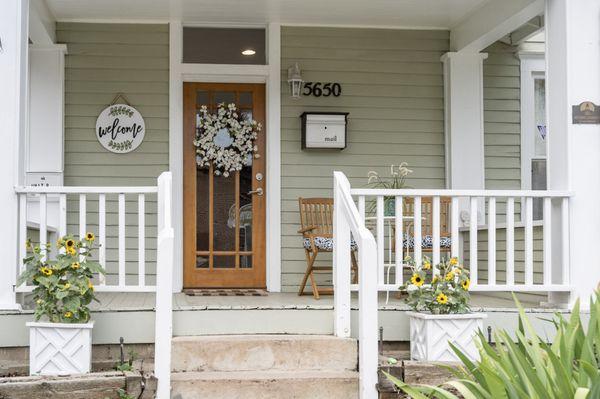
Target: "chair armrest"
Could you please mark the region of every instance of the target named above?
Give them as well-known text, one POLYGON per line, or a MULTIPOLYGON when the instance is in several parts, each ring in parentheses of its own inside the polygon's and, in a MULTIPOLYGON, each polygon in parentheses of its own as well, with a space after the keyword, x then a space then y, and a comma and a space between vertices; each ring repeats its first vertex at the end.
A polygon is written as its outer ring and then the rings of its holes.
POLYGON ((309 226, 298 230, 298 233, 303 234, 307 232, 309 232, 316 229, 318 227, 314 226, 309 226))

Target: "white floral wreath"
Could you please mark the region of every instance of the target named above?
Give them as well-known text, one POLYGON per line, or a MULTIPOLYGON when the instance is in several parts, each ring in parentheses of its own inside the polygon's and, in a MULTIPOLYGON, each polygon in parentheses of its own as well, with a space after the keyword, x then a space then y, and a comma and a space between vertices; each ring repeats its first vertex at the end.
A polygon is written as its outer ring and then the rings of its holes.
POLYGON ((197 130, 195 139, 193 143, 196 148, 196 161, 198 166, 203 167, 213 166, 214 174, 228 177, 231 172, 239 171, 245 166, 251 166, 253 158, 258 158, 257 147, 254 143, 261 128, 261 124, 253 120, 244 119, 238 114, 236 105, 232 103, 227 105, 223 103, 217 105, 217 113, 209 113, 207 107, 203 105, 198 116, 197 130))

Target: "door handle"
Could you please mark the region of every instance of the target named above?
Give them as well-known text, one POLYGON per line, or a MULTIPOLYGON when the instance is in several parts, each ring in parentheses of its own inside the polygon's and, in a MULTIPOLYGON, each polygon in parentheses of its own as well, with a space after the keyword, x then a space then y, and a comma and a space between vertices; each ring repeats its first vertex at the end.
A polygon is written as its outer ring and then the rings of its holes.
POLYGON ((263 189, 261 188, 257 188, 256 190, 252 190, 247 193, 247 194, 251 195, 249 194, 257 194, 258 196, 262 196, 263 194, 263 189))

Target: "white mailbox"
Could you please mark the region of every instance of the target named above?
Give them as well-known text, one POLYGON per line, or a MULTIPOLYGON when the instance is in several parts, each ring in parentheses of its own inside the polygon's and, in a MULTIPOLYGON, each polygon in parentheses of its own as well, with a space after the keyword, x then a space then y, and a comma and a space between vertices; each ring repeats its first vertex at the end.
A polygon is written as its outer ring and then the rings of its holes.
POLYGON ((305 112, 301 115, 302 125, 302 149, 313 148, 338 149, 344 149, 346 146, 347 120, 348 113, 331 113, 305 112))

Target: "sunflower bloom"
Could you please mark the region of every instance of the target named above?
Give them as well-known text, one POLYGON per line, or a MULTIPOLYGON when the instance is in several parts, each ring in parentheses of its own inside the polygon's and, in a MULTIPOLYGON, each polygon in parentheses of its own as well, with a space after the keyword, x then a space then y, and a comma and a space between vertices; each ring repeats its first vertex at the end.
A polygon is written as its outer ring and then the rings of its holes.
POLYGON ((460 268, 454 268, 452 271, 454 274, 459 275, 463 272, 462 271, 460 268))
POLYGON ((85 237, 87 242, 88 241, 91 242, 95 240, 95 235, 93 233, 89 232, 87 232, 85 237))
POLYGON ((90 281, 92 280, 88 280, 88 288, 93 291, 94 290, 94 286, 92 282, 90 281))
POLYGON ((425 262, 424 262, 422 266, 423 270, 430 270, 431 268, 431 263, 427 261, 425 262))
POLYGON ((76 253, 76 251, 74 247, 67 247, 66 250, 67 254, 71 255, 75 255, 76 253))
POLYGON ((448 298, 444 293, 440 293, 436 298, 436 300, 438 303, 443 305, 447 303, 448 302, 448 298))
POLYGON ((461 284, 462 288, 466 291, 469 289, 470 285, 470 279, 468 279, 464 280, 461 284))
POLYGON ((73 315, 74 314, 70 311, 67 311, 64 315, 65 318, 71 318, 73 315))
POLYGON ((76 270, 80 268, 80 263, 78 262, 74 262, 71 264, 71 268, 76 270))
POLYGON ((61 248, 64 244, 64 241, 62 237, 58 239, 56 244, 57 248, 61 248))
POLYGON ((53 273, 52 269, 51 269, 47 267, 42 267, 41 269, 40 267, 40 272, 45 275, 48 276, 52 275, 53 273))
POLYGON ((452 266, 454 266, 458 265, 458 259, 457 257, 453 257, 449 260, 449 264, 452 266))
POLYGON ((70 239, 66 240, 65 244, 67 248, 74 248, 75 244, 75 241, 73 239, 70 239))
POLYGON ((411 278, 411 283, 418 287, 422 286, 425 283, 420 275, 415 273, 411 278))
POLYGON ((67 282, 64 286, 64 289, 69 289, 71 286, 71 284, 67 282))

